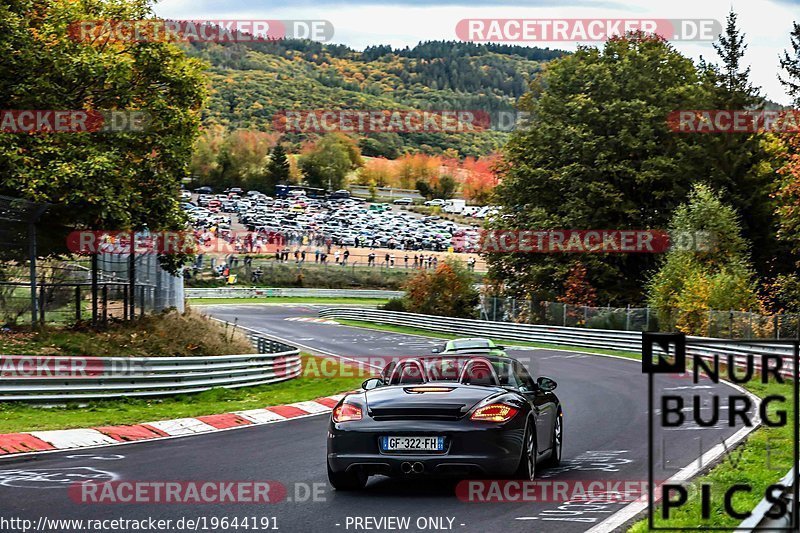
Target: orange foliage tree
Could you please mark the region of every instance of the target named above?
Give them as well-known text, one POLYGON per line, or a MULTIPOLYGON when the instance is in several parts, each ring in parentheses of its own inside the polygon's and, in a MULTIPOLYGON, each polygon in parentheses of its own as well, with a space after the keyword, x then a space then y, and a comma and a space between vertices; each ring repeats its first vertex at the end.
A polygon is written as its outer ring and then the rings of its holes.
POLYGON ((409 280, 404 287, 406 292, 405 307, 410 312, 433 315, 466 318, 475 318, 478 301, 478 294, 473 285, 473 277, 463 263, 454 259, 446 259, 432 272, 424 270, 409 280))
POLYGON ((564 294, 558 298, 559 302, 568 304, 592 307, 596 305, 597 295, 596 290, 590 283, 587 278, 587 269, 580 263, 576 263, 570 270, 569 274, 564 283, 564 294))

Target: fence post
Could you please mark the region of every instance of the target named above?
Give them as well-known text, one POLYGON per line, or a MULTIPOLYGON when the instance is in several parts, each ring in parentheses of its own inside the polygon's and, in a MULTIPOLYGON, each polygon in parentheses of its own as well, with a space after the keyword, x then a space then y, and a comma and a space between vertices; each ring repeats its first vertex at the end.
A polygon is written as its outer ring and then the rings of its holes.
POLYGON ((128 285, 122 285, 123 307, 123 320, 128 320, 129 313, 128 302, 128 285))
MULTIPOLYGON (((135 296, 136 278, 135 255, 134 251, 135 249, 135 231, 131 238, 131 252, 129 256, 128 275, 130 302, 129 300, 130 310, 130 317, 135 319, 135 302, 136 298, 135 296)), ((143 300, 141 305, 143 306, 143 300)))
POLYGON ((626 327, 625 331, 629 331, 630 329, 630 317, 631 311, 630 304, 627 305, 626 316, 626 327))
POLYGON ((98 256, 96 253, 91 256, 91 287, 92 309, 92 324, 96 326, 98 317, 98 256))
POLYGON ((730 310, 729 311, 729 338, 733 339, 733 324, 734 314, 732 309, 730 310))
POLYGON ((75 306, 76 322, 80 322, 81 318, 81 290, 80 285, 75 285, 75 299, 76 303, 75 306))
POLYGON ((645 309, 646 313, 646 318, 645 331, 650 331, 649 327, 649 323, 650 309, 648 305, 645 309))
POLYGON ((37 308, 36 257, 36 229, 35 225, 32 221, 28 226, 29 238, 29 257, 30 267, 29 275, 30 279, 31 303, 31 326, 35 328, 37 320, 37 308))
POLYGON ((102 318, 104 324, 107 323, 108 315, 108 285, 104 284, 102 291, 102 303, 103 307, 102 318))
POLYGON ((564 303, 561 305, 563 306, 562 319, 562 326, 566 326, 567 312, 567 305, 568 304, 564 303))
MULTIPOLYGON (((144 317, 145 313, 145 291, 146 287, 143 285, 141 286, 140 303, 140 317, 144 317)), ((132 304, 131 305, 133 311, 133 298, 132 300, 132 304)), ((136 314, 132 314, 133 317, 136 314)))
POLYGON ((39 289, 39 303, 40 323, 43 324, 45 323, 45 287, 43 284, 39 289))

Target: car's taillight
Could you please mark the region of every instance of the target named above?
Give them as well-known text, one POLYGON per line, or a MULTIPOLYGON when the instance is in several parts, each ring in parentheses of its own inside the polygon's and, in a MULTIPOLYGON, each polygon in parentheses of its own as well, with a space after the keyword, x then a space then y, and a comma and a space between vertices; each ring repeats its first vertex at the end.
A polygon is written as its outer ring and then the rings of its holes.
POLYGON ((504 404, 497 403, 485 406, 475 411, 471 417, 471 420, 477 421, 498 422, 505 422, 511 420, 519 411, 518 409, 504 404))
POLYGON ((341 422, 350 421, 361 420, 362 416, 362 410, 358 406, 344 402, 343 404, 335 408, 332 415, 333 421, 337 423, 341 422))

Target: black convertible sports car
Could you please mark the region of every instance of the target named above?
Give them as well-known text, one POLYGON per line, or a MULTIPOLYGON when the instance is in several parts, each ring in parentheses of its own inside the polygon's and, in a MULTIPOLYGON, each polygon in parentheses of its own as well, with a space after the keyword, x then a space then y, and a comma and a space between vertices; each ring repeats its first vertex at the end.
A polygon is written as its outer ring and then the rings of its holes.
POLYGON ((368 379, 362 384, 364 392, 346 395, 333 410, 328 432, 327 457, 329 482, 338 490, 363 489, 370 475, 404 476, 435 475, 491 475, 531 480, 536 476, 537 464, 558 465, 561 459, 563 428, 563 416, 559 400, 553 392, 557 384, 548 377, 533 379, 524 366, 513 358, 470 355, 442 355, 406 359, 386 367, 379 378, 368 379))

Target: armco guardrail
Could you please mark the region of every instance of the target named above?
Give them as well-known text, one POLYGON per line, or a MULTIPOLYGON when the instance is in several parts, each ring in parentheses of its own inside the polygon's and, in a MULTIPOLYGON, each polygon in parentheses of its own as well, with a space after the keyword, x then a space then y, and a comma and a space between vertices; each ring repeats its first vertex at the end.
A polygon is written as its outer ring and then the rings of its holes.
POLYGON ((282 382, 297 377, 301 371, 299 351, 294 347, 248 330, 247 333, 259 353, 253 354, 198 357, 155 357, 151 358, 93 357, 0 356, 0 401, 52 401, 161 396, 200 392, 217 387, 232 388, 282 382))
POLYGON ((222 287, 218 288, 185 288, 185 297, 190 299, 201 298, 257 298, 280 297, 308 297, 331 298, 392 298, 404 296, 402 291, 355 289, 326 289, 304 288, 258 288, 236 287, 222 287))
MULTIPOLYGON (((636 332, 536 325, 520 323, 496 322, 435 316, 361 308, 340 308, 332 307, 319 310, 320 317, 362 320, 400 326, 408 326, 433 331, 463 336, 481 336, 501 339, 543 343, 641 353, 641 332, 636 332)), ((773 342, 763 342, 748 344, 734 343, 699 337, 687 337, 690 342, 687 351, 706 358, 732 355, 736 363, 742 363, 747 356, 776 355, 784 357, 784 375, 792 375, 793 363, 793 347, 785 343, 773 342)), ((754 364, 759 368, 760 364, 757 359, 754 364)))
POLYGON ((798 496, 791 493, 795 482, 796 471, 793 467, 779 483, 779 484, 786 488, 779 494, 773 492, 773 496, 782 500, 789 512, 784 514, 779 518, 773 518, 767 515, 777 505, 764 498, 754 509, 750 517, 742 522, 735 530, 750 531, 762 529, 777 531, 789 531, 792 526, 797 527, 797 521, 800 517, 793 517, 792 514, 795 509, 793 500, 798 496))

